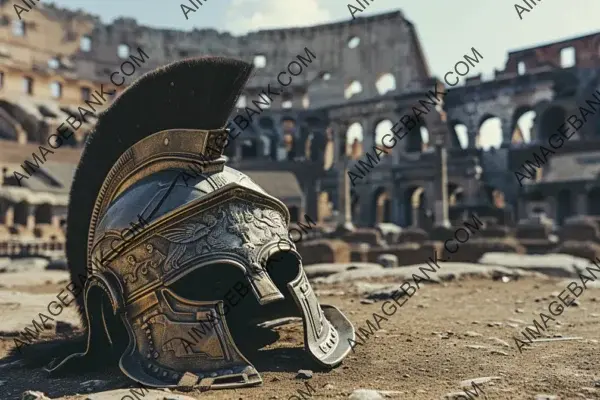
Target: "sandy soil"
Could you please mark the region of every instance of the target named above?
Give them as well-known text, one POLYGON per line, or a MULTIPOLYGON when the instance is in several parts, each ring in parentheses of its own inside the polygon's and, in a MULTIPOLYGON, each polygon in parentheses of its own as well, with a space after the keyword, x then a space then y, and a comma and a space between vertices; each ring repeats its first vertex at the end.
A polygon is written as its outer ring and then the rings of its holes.
MULTIPOLYGON (((548 335, 558 337, 580 337, 576 340, 535 343, 520 354, 512 338, 539 316, 565 287, 569 280, 545 277, 529 277, 514 281, 469 278, 423 287, 394 315, 380 322, 381 329, 356 348, 337 369, 319 372, 301 350, 302 342, 301 326, 294 325, 277 328, 281 336, 276 346, 262 351, 250 359, 262 374, 264 384, 260 387, 208 392, 181 393, 196 399, 296 399, 298 389, 308 393, 304 381, 296 378, 298 369, 312 369, 315 375, 307 381, 316 390, 306 397, 335 399, 348 398, 355 389, 372 389, 386 391, 389 398, 422 400, 443 399, 446 394, 461 391, 461 381, 484 377, 498 378, 478 386, 485 392, 474 398, 501 399, 535 399, 538 394, 556 395, 560 399, 600 399, 600 356, 599 351, 600 289, 589 288, 579 297, 578 304, 567 309, 549 325, 548 335)), ((8 366, 0 369, 0 399, 18 399, 25 390, 39 390, 53 398, 86 400, 88 391, 99 392, 133 386, 117 369, 61 379, 48 379, 43 371, 8 366), (84 385, 89 380, 101 380, 84 385)), ((382 300, 364 305, 353 283, 334 285, 315 284, 322 302, 339 306, 357 327, 367 328, 365 322, 375 312, 381 315, 382 300)), ((5 337, 0 340, 0 357, 4 357, 12 344, 12 339, 5 337)), ((49 293, 48 286, 18 287, 27 293, 49 293)), ((0 306, 4 320, 11 311, 0 306)), ((174 393, 158 392, 170 400, 174 393)), ((112 396, 91 398, 123 398, 115 392, 112 396)), ((397 279, 385 278, 387 282, 402 283, 397 279)), ((47 285, 58 291, 59 285, 47 285)))

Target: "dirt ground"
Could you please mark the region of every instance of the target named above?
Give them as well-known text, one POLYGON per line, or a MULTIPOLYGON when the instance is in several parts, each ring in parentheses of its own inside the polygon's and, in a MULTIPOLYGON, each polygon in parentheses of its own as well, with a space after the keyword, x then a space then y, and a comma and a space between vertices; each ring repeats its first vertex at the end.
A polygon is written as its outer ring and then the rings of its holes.
MULTIPOLYGON (((339 367, 330 371, 318 371, 302 350, 302 331, 300 325, 289 325, 278 328, 281 337, 276 346, 263 350, 251 360, 262 375, 264 383, 259 387, 220 391, 181 393, 193 398, 204 399, 301 399, 298 390, 308 393, 304 382, 308 382, 316 390, 303 398, 347 399, 355 389, 373 389, 386 392, 389 398, 422 400, 443 399, 446 394, 461 391, 460 381, 484 377, 497 377, 478 386, 485 392, 473 398, 502 399, 535 399, 539 394, 553 395, 560 399, 600 399, 600 356, 599 351, 600 289, 589 288, 580 296, 577 306, 568 307, 554 322, 549 322, 549 334, 557 338, 580 337, 575 340, 559 340, 536 343, 520 354, 512 337, 534 321, 566 286, 565 278, 528 277, 515 281, 505 282, 479 278, 472 278, 426 286, 418 291, 395 315, 381 322, 381 329, 355 348, 339 367), (306 381, 295 378, 299 369, 312 369, 314 376, 306 381)), ((83 376, 49 380, 43 371, 8 366, 0 369, 0 399, 19 399, 25 390, 37 390, 54 399, 87 399, 80 393, 97 392, 133 386, 117 369, 83 376), (81 385, 88 380, 101 380, 96 383, 81 385)), ((334 286, 314 285, 323 303, 337 305, 357 327, 366 327, 365 322, 375 312, 381 315, 382 300, 367 305, 356 292, 352 283, 334 286)), ((19 287, 20 291, 38 293, 58 292, 60 284, 31 287, 19 287)), ((0 357, 4 357, 13 343, 9 337, 0 338, 0 357)), ((164 392, 166 400, 170 393, 164 392)))

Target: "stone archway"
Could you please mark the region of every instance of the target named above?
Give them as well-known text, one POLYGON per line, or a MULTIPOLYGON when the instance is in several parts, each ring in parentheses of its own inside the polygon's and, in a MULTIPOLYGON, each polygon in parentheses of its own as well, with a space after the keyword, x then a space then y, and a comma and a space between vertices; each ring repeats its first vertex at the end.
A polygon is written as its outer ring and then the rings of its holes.
POLYGON ((500 148, 503 140, 503 136, 501 119, 494 115, 486 114, 481 119, 478 127, 475 146, 482 149, 487 150, 493 147, 496 148, 500 148))
POLYGON ((18 225, 27 226, 28 213, 29 203, 23 201, 18 203, 14 206, 14 220, 13 225, 18 225))
POLYGON ((561 125, 565 123, 567 116, 567 114, 564 108, 556 105, 554 105, 547 108, 543 113, 540 119, 540 126, 538 130, 539 137, 537 139, 543 142, 547 142, 549 137, 554 134, 561 125))
POLYGON ((571 193, 568 189, 564 189, 559 191, 556 199, 556 220, 559 225, 562 225, 567 218, 572 215, 572 202, 571 193))
POLYGON ((426 204, 426 194, 424 188, 419 186, 420 187, 412 187, 406 190, 404 194, 404 203, 410 205, 405 208, 405 213, 404 220, 409 227, 420 227, 425 225, 423 224, 427 221, 426 204))
POLYGON ((350 154, 350 159, 357 159, 361 157, 363 152, 363 141, 364 137, 363 132, 363 128, 361 124, 356 122, 349 126, 346 135, 346 144, 350 146, 350 151, 347 151, 346 154, 350 154))
POLYGON ((464 189, 457 184, 453 183, 448 183, 447 188, 448 186, 448 206, 450 207, 459 205, 463 202, 464 198, 464 189))
POLYGON ((374 224, 386 222, 391 222, 391 199, 388 193, 385 188, 380 187, 374 192, 373 197, 373 220, 374 224))
POLYGON ((429 132, 425 123, 423 122, 419 122, 409 131, 404 140, 406 140, 405 151, 408 152, 422 152, 428 142, 429 132))
POLYGON ((523 144, 531 142, 533 135, 533 127, 535 122, 536 114, 532 106, 521 106, 516 109, 513 115, 511 126, 512 131, 511 134, 511 144, 523 144))
POLYGON ((463 123, 457 120, 453 120, 450 124, 451 130, 451 147, 455 149, 464 149, 468 148, 469 144, 469 139, 468 130, 467 126, 463 123))
POLYGON ((52 206, 48 203, 44 203, 39 205, 35 208, 35 224, 51 224, 52 220, 52 206))

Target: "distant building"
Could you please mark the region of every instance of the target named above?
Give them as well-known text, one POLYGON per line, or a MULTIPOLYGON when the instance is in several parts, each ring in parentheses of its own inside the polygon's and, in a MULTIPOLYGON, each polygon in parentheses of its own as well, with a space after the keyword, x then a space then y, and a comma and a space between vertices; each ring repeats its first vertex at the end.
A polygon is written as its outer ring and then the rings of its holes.
MULTIPOLYGON (((229 165, 247 173, 260 185, 287 204, 295 221, 307 214, 321 224, 333 219, 341 208, 344 157, 349 156, 351 167, 368 151, 441 79, 432 78, 414 26, 400 11, 311 27, 259 31, 238 37, 208 29, 187 32, 139 26, 134 19, 121 18, 106 26, 93 15, 61 9, 42 3, 18 19, 11 2, 0 0, 0 168, 5 172, 0 187, 0 235, 60 235, 64 223, 70 182, 84 141, 96 119, 92 117, 74 132, 70 140, 52 153, 35 174, 17 184, 13 171, 23 173, 22 166, 67 118, 78 117, 78 109, 102 84, 119 94, 127 84, 151 69, 183 58, 207 55, 239 57, 255 64, 257 70, 238 103, 240 116, 269 84, 280 89, 277 77, 308 48, 316 55, 269 106, 261 112, 227 150, 229 165), (110 77, 138 47, 150 56, 122 86, 116 88, 110 77)), ((581 159, 586 153, 600 154, 600 124, 596 115, 521 187, 514 174, 550 136, 591 92, 600 88, 600 33, 509 53, 504 71, 496 71, 494 80, 484 81, 479 75, 452 89, 444 100, 444 125, 433 127, 440 115, 425 118, 363 179, 356 181, 351 204, 352 221, 359 227, 384 222, 428 228, 436 207, 435 183, 439 173, 432 144, 440 142, 448 149, 448 199, 451 219, 458 218, 466 208, 477 208, 508 223, 540 209, 560 222, 572 214, 600 214, 600 187, 598 180, 600 157, 581 159), (498 118, 500 149, 489 153, 478 148, 481 125, 491 118, 498 118), (528 136, 516 122, 528 110, 537 114, 528 136)), ((479 49, 485 56, 496 49, 479 49)))

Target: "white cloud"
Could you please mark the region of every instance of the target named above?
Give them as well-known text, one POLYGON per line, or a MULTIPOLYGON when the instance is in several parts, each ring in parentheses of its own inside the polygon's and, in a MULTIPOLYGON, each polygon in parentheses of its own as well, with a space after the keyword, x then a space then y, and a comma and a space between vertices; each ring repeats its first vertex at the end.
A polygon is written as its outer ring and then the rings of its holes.
POLYGON ((283 28, 298 26, 310 26, 318 24, 330 22, 331 18, 329 11, 320 5, 318 0, 289 1, 279 0, 233 0, 228 13, 227 23, 225 29, 235 34, 241 34, 251 31, 255 31, 264 29, 283 28))

